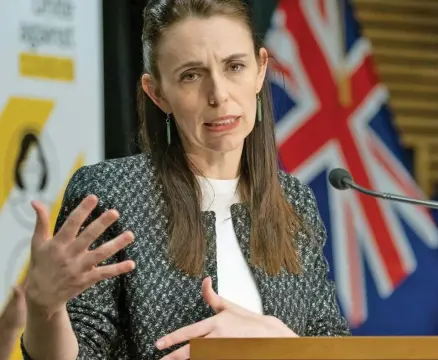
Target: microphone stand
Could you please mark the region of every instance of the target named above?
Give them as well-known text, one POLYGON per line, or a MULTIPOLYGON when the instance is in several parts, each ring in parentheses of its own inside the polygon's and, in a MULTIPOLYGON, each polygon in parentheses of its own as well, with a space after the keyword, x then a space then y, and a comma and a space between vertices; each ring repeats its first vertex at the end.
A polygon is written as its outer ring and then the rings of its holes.
POLYGON ((384 192, 379 192, 370 190, 358 185, 348 178, 341 179, 345 185, 362 193, 372 196, 384 199, 385 200, 390 200, 407 203, 412 204, 425 206, 429 208, 438 209, 438 202, 426 200, 422 200, 414 199, 407 197, 399 195, 392 194, 384 192))

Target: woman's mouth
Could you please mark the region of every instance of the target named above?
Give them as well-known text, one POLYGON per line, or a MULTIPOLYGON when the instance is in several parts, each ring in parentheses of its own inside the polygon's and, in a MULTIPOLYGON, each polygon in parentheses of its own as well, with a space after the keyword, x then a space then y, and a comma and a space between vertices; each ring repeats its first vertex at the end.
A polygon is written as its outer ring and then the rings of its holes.
POLYGON ((228 117, 224 119, 219 119, 215 121, 203 124, 207 127, 208 131, 215 132, 220 132, 229 130, 233 129, 239 125, 240 121, 240 116, 236 116, 232 117, 228 117))

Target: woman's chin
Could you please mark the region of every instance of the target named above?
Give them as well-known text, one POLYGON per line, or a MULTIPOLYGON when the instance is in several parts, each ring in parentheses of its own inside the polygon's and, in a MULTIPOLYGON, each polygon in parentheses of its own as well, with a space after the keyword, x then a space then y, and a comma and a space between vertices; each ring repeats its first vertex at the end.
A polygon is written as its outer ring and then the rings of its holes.
POLYGON ((224 138, 220 139, 216 140, 218 141, 213 141, 206 144, 205 143, 205 147, 212 151, 223 153, 234 152, 239 152, 239 157, 243 147, 244 141, 241 139, 229 139, 224 138))
POLYGON ((212 136, 207 136, 203 139, 204 147, 209 149, 213 151, 217 151, 222 153, 227 152, 242 151, 246 135, 239 131, 234 131, 226 134, 222 134, 222 136, 218 136, 215 134, 212 136))

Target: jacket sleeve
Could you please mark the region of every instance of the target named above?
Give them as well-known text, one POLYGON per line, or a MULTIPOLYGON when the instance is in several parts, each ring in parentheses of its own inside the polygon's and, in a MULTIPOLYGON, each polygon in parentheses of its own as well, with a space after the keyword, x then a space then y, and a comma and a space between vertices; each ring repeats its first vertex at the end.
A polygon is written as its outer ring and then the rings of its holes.
POLYGON ((347 336, 351 334, 346 320, 341 314, 337 301, 334 282, 328 278, 329 266, 326 258, 323 252, 323 248, 326 242, 327 236, 325 227, 319 213, 314 195, 310 188, 306 185, 306 190, 311 221, 311 231, 313 234, 311 243, 314 245, 310 247, 311 265, 309 269, 309 280, 311 289, 310 312, 306 326, 306 336, 347 336))
MULTIPOLYGON (((115 277, 101 281, 68 302, 67 307, 73 329, 79 344, 79 351, 78 360, 110 359, 109 353, 117 346, 116 339, 121 339, 119 310, 117 305, 121 289, 119 279, 115 277)), ((69 182, 65 192, 62 205, 55 226, 54 233, 58 231, 69 215, 88 194, 96 194, 99 198, 99 202, 97 207, 84 224, 81 230, 108 208, 104 199, 94 192, 98 189, 93 174, 92 167, 82 167, 73 176, 69 182)), ((90 249, 95 248, 107 241, 111 240, 116 234, 110 229, 94 242, 90 249)), ((118 258, 114 256, 105 261, 100 265, 106 265, 117 262, 118 258)), ((25 349, 21 340, 21 349, 25 360, 31 360, 25 349)))

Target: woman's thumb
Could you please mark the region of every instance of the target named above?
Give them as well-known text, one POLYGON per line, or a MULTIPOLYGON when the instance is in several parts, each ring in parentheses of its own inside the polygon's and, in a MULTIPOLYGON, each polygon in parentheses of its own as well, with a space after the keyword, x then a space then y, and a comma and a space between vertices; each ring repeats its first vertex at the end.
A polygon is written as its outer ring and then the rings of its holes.
POLYGON ((203 280, 202 287, 202 293, 205 300, 210 307, 212 307, 215 312, 218 313, 222 311, 226 308, 227 304, 227 302, 223 299, 216 293, 212 287, 212 281, 211 277, 208 277, 203 280))
POLYGON ((41 202, 37 201, 32 201, 31 204, 36 213, 36 221, 32 241, 32 245, 38 245, 50 238, 50 221, 48 212, 45 206, 41 202))

